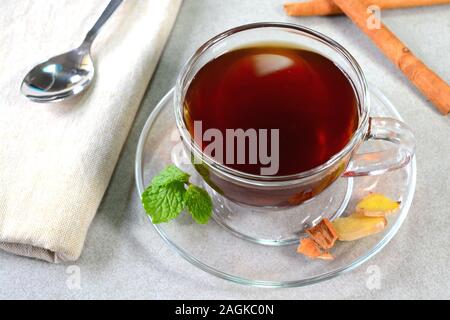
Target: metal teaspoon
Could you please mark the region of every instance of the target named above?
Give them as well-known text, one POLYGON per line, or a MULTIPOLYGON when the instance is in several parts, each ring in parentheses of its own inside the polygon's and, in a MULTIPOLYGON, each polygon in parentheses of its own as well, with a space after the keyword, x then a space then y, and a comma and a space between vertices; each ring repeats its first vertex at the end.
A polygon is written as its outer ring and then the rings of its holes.
POLYGON ((82 44, 78 48, 54 57, 34 67, 25 77, 21 86, 21 92, 28 98, 36 102, 50 102, 63 100, 84 91, 90 84, 94 75, 94 65, 90 53, 90 48, 100 29, 124 0, 112 0, 105 9, 100 17, 92 28, 87 34, 82 44))

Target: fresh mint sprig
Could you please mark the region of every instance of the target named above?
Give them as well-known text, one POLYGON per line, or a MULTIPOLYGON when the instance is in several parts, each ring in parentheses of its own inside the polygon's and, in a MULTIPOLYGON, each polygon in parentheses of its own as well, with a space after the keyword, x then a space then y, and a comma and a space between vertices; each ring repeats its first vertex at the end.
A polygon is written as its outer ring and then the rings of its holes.
POLYGON ((210 219, 212 212, 212 201, 208 193, 203 189, 189 182, 190 175, 184 172, 174 165, 170 165, 153 178, 151 183, 142 194, 141 199, 144 208, 147 214, 152 218, 152 222, 156 224, 169 221, 176 218, 186 208, 196 223, 202 224, 206 224, 210 219))

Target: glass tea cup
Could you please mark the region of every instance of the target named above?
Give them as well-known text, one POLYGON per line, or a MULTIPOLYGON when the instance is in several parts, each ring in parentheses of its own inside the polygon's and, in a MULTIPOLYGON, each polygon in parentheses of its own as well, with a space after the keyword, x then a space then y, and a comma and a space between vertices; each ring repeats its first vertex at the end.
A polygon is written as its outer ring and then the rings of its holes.
POLYGON ((302 26, 282 23, 256 23, 238 27, 221 33, 202 45, 188 61, 178 78, 175 90, 174 102, 176 122, 186 152, 190 157, 195 168, 217 197, 222 197, 234 203, 260 209, 282 209, 299 205, 317 196, 340 177, 349 177, 373 175, 379 175, 402 167, 409 163, 414 154, 415 142, 413 134, 407 125, 393 118, 379 117, 369 117, 370 103, 367 82, 359 65, 346 49, 325 35, 302 26), (303 48, 318 53, 334 62, 346 75, 353 86, 357 102, 359 124, 347 145, 323 164, 306 171, 284 176, 267 176, 250 174, 233 169, 205 154, 190 134, 184 119, 184 103, 186 93, 192 80, 200 69, 213 59, 229 51, 262 43, 303 48), (362 153, 356 152, 361 144, 370 140, 384 140, 392 143, 392 148, 362 153))

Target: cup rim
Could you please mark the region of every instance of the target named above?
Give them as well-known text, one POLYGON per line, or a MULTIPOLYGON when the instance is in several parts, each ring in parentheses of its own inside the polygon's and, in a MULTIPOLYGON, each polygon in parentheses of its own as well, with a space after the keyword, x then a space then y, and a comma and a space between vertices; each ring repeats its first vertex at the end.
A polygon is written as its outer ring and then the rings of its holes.
POLYGON ((344 47, 334 40, 319 32, 298 24, 274 22, 258 22, 239 26, 225 31, 213 37, 198 48, 185 64, 177 79, 175 88, 174 99, 175 117, 178 130, 184 143, 189 147, 189 151, 216 172, 229 178, 244 183, 255 184, 263 186, 274 183, 279 187, 284 182, 288 184, 295 183, 300 180, 314 176, 323 172, 337 163, 353 150, 365 136, 369 122, 370 103, 369 98, 367 81, 360 66, 356 60, 344 47), (217 161, 208 155, 203 153, 200 147, 195 143, 194 139, 190 134, 185 123, 183 113, 184 108, 182 98, 184 83, 191 69, 199 59, 207 50, 228 37, 237 33, 253 29, 260 29, 263 28, 273 28, 293 30, 307 35, 320 42, 327 45, 344 57, 354 70, 358 81, 362 89, 357 96, 359 115, 359 124, 346 146, 321 165, 315 167, 303 172, 287 175, 279 176, 267 176, 251 174, 231 168, 217 161))

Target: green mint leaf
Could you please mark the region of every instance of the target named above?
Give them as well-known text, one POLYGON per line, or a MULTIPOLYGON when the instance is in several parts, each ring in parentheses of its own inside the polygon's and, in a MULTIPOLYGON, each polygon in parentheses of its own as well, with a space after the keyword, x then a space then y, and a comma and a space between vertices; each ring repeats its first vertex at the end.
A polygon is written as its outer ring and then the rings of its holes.
POLYGON ((200 224, 206 224, 211 216, 213 207, 211 198, 207 192, 203 189, 199 187, 194 185, 190 185, 186 191, 185 196, 185 205, 195 221, 200 224))
POLYGON ((189 184, 189 180, 190 175, 177 168, 175 165, 170 165, 153 178, 151 183, 142 194, 141 200, 145 210, 155 224, 169 221, 175 218, 187 207, 193 218, 198 223, 203 224, 207 223, 212 213, 212 201, 208 193, 201 188, 194 185, 189 184), (184 185, 189 185, 186 190, 184 185))
POLYGON ((156 176, 152 179, 151 186, 154 187, 159 187, 164 186, 170 184, 174 182, 180 182, 184 184, 188 184, 190 175, 184 172, 174 165, 169 165, 156 176))
POLYGON ((176 181, 163 185, 153 185, 153 183, 146 189, 142 195, 142 203, 146 212, 151 216, 153 223, 167 222, 177 217, 182 212, 185 207, 185 195, 186 191, 183 182, 176 181))

